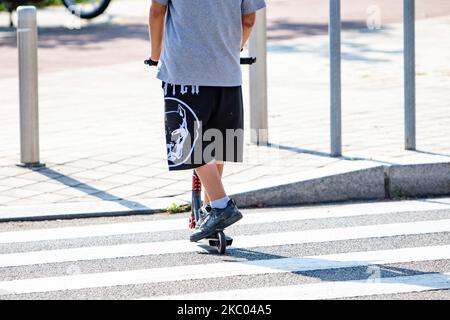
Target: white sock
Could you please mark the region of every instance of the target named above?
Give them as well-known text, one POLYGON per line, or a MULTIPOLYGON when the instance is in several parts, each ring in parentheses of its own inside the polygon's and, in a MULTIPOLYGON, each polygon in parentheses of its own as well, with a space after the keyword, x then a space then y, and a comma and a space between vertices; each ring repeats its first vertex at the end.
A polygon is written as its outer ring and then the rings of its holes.
POLYGON ((212 208, 223 209, 226 207, 229 201, 230 200, 228 196, 223 197, 225 198, 218 199, 210 202, 212 208))

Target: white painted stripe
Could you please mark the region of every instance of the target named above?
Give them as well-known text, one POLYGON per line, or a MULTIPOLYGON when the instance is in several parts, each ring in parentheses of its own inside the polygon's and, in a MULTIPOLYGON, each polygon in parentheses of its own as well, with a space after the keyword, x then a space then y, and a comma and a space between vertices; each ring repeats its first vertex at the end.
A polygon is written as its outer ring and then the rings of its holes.
MULTIPOLYGON (((313 219, 338 218, 361 216, 371 216, 384 214, 392 212, 396 213, 414 211, 419 212, 423 211, 449 209, 450 207, 444 200, 439 200, 443 203, 437 203, 422 201, 390 202, 339 205, 331 207, 327 206, 299 208, 294 210, 273 211, 245 214, 244 219, 238 224, 245 225, 283 222, 290 221, 297 221, 313 219)), ((30 242, 50 240, 83 238, 145 233, 159 232, 181 230, 187 229, 188 222, 186 218, 181 219, 176 219, 138 222, 105 224, 71 227, 4 232, 0 232, 0 243, 9 243, 30 242)))
POLYGON ((188 223, 186 217, 185 219, 151 221, 124 223, 118 223, 70 227, 20 231, 4 232, 0 233, 0 243, 9 243, 30 242, 50 240, 54 240, 71 239, 91 237, 102 237, 107 236, 158 232, 188 229, 188 223))
POLYGON ((369 280, 325 282, 301 285, 257 288, 210 292, 184 295, 164 296, 156 297, 151 299, 176 300, 219 300, 239 300, 243 299, 262 300, 309 300, 334 299, 378 295, 395 294, 450 289, 450 272, 448 273, 438 273, 410 276, 377 279, 377 281, 369 280))
POLYGON ((450 245, 442 246, 411 248, 364 252, 356 252, 298 258, 286 258, 252 261, 182 266, 126 271, 88 274, 17 280, 0 282, 0 294, 15 294, 64 290, 74 290, 79 289, 155 283, 174 281, 241 276, 246 276, 262 274, 272 274, 330 269, 398 263, 450 259, 450 245))
MULTIPOLYGON (((352 227, 286 232, 234 237, 234 243, 239 244, 241 248, 251 248, 295 244, 324 242, 355 239, 374 238, 404 235, 446 232, 450 231, 450 219, 445 220, 426 221, 403 223, 375 225, 352 227)), ((0 267, 6 267, 74 261, 118 258, 151 255, 180 253, 185 252, 205 252, 205 248, 200 248, 198 244, 183 240, 177 241, 153 242, 146 243, 76 248, 4 254, 0 255, 0 267)))

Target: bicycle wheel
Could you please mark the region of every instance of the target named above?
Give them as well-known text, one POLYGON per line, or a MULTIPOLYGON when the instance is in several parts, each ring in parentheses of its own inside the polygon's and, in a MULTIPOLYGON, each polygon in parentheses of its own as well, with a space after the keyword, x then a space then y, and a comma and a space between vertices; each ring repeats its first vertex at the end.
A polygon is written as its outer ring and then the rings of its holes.
POLYGON ((111 0, 63 0, 63 3, 66 8, 68 8, 71 13, 84 19, 91 19, 96 17, 102 14, 107 8, 111 0))

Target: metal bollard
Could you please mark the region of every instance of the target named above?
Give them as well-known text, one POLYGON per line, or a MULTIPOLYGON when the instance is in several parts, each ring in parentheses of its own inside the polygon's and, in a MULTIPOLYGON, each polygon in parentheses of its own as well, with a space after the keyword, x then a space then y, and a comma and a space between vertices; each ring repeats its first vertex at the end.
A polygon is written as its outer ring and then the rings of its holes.
POLYGON ((38 110, 38 87, 37 64, 37 32, 36 9, 34 6, 21 6, 17 8, 18 18, 17 38, 19 57, 20 116, 21 165, 21 166, 32 167, 42 166, 39 161, 39 133, 38 110))
POLYGON ((250 116, 251 142, 260 145, 268 145, 268 116, 267 73, 267 42, 266 9, 262 9, 257 12, 255 26, 250 38, 249 48, 250 56, 254 56, 257 57, 257 64, 250 66, 250 116))
POLYGON ((405 123, 405 150, 416 150, 416 92, 415 69, 415 0, 404 0, 403 4, 404 6, 404 81, 405 123))
POLYGON ((329 44, 330 66, 330 127, 331 149, 331 156, 336 157, 340 157, 342 154, 342 126, 341 103, 341 11, 340 0, 329 0, 329 44))

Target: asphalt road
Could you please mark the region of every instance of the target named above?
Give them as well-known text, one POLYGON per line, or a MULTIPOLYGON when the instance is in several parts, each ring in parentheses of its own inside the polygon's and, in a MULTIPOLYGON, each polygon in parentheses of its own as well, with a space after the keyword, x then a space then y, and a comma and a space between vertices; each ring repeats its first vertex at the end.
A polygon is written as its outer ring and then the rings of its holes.
POLYGON ((0 299, 146 299, 150 298, 203 299, 237 298, 326 299, 450 299, 450 197, 415 201, 342 204, 295 208, 244 210, 244 219, 226 232, 234 237, 235 244, 223 256, 188 242, 187 214, 138 216, 31 222, 0 223, 0 299))

